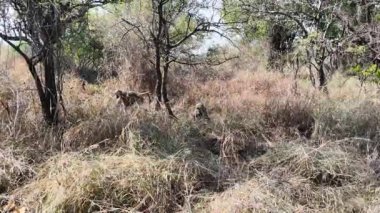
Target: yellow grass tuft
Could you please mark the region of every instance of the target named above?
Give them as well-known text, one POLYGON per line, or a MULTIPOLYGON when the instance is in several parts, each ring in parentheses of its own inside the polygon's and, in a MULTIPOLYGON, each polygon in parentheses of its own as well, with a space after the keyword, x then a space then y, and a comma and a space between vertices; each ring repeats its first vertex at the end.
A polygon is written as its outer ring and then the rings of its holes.
POLYGON ((33 169, 26 163, 24 159, 16 157, 13 151, 9 149, 2 149, 0 152, 0 193, 4 193, 8 191, 12 190, 19 186, 25 181, 33 177, 34 173, 33 169))
POLYGON ((22 200, 22 204, 38 211, 47 212, 61 212, 72 211, 76 212, 91 211, 100 211, 105 212, 118 210, 164 212, 173 211, 184 205, 186 196, 190 196, 203 170, 195 164, 187 163, 175 158, 166 160, 160 160, 148 157, 144 157, 133 155, 114 156, 110 155, 104 155, 88 157, 84 157, 73 153, 58 156, 51 159, 43 165, 37 176, 36 180, 15 192, 16 196, 22 200))

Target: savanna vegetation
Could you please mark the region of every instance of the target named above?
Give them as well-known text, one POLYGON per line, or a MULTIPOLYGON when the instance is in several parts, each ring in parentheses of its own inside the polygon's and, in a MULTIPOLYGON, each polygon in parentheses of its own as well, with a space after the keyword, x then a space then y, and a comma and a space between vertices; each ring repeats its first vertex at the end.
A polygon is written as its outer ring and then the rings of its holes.
POLYGON ((334 0, 330 1, 312 0, 265 1, 256 0, 1 0, 0 8, 0 212, 276 212, 380 212, 380 96, 380 0, 334 0), (115 97, 116 90, 149 92, 151 100, 125 108, 115 97), (193 114, 200 102, 206 107, 209 120, 193 114))

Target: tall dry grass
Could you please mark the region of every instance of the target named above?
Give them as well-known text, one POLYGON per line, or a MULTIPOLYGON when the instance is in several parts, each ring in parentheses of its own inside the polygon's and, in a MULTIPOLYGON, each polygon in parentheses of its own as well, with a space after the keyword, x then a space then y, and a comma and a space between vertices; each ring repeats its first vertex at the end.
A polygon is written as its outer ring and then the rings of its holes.
POLYGON ((55 157, 44 164, 38 174, 35 181, 17 190, 15 196, 23 200, 23 205, 41 212, 71 212, 98 211, 102 212, 117 211, 140 211, 163 212, 173 211, 184 205, 202 181, 201 177, 208 171, 196 164, 178 159, 159 160, 152 158, 128 154, 123 156, 103 155, 91 157, 85 157, 72 153, 55 157))
POLYGON ((126 64, 122 66, 118 78, 107 78, 97 84, 87 84, 85 91, 81 87, 81 81, 74 75, 66 75, 64 85, 64 100, 68 113, 67 120, 62 126, 54 128, 43 126, 36 96, 33 85, 22 64, 13 67, 12 75, 7 72, 1 74, 0 91, 12 107, 12 115, 8 116, 4 110, 0 108, 0 147, 4 150, 1 189, 10 195, 6 199, 16 201, 17 205, 37 211, 53 212, 92 211, 106 212, 111 210, 120 212, 137 211, 165 212, 174 211, 217 212, 264 212, 268 211, 295 212, 375 212, 379 209, 378 192, 378 180, 370 156, 378 146, 380 118, 376 86, 367 84, 365 89, 360 88, 357 80, 336 75, 329 84, 329 95, 315 91, 305 79, 299 79, 296 93, 293 76, 266 71, 260 64, 244 59, 240 69, 236 70, 236 61, 198 73, 179 74, 178 70, 172 72, 171 93, 173 108, 179 119, 175 121, 168 118, 164 111, 155 111, 153 105, 148 103, 132 107, 125 112, 115 105, 114 91, 118 89, 141 90, 126 64), (194 121, 190 115, 195 105, 200 100, 207 106, 211 118, 210 122, 194 121))

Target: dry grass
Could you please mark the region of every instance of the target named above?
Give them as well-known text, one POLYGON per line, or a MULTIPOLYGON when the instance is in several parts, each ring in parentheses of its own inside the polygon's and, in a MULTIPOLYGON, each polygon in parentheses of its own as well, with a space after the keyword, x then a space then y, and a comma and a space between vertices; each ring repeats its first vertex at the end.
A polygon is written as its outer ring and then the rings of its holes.
POLYGON ((63 212, 72 211, 76 212, 93 211, 99 211, 104 212, 121 210, 126 211, 143 211, 164 212, 177 210, 185 204, 186 200, 201 182, 200 178, 206 171, 196 164, 183 161, 179 159, 162 160, 134 155, 113 156, 107 155, 84 157, 74 153, 69 153, 51 159, 43 165, 34 181, 16 191, 15 196, 20 199, 21 205, 43 212, 63 212))
POLYGON ((27 180, 28 180, 34 176, 34 172, 31 166, 27 164, 24 159, 16 157, 13 151, 9 149, 4 149, 0 151, 0 193, 5 193, 10 191, 14 189, 27 180))
POLYGON ((206 206, 199 210, 201 212, 375 212, 378 207, 370 206, 371 201, 377 195, 368 190, 360 189, 354 185, 350 185, 338 188, 316 186, 312 183, 301 177, 297 176, 291 176, 284 179, 277 179, 269 177, 265 175, 261 175, 253 178, 245 183, 239 184, 223 193, 216 195, 206 206), (367 200, 370 196, 371 200, 367 200))
POLYGON ((268 185, 264 181, 260 182, 255 179, 242 184, 238 184, 232 188, 226 191, 221 194, 214 197, 211 202, 206 205, 208 206, 198 210, 204 212, 221 213, 236 212, 294 212, 296 209, 291 204, 290 200, 285 198, 283 199, 277 196, 268 189, 268 185))
MULTIPOLYGON (((13 108, 11 119, 0 107, 0 139, 3 150, 0 154, 1 164, 1 189, 20 205, 32 210, 46 212, 83 212, 87 211, 110 212, 150 211, 157 212, 189 211, 200 212, 378 212, 380 206, 378 181, 370 164, 370 156, 378 146, 380 119, 379 100, 375 85, 366 84, 365 90, 360 88, 357 80, 335 75, 329 85, 329 96, 316 92, 304 78, 298 80, 298 91, 294 92, 294 82, 291 76, 268 72, 258 63, 243 58, 238 72, 236 61, 213 69, 201 70, 202 74, 185 74, 171 79, 171 86, 175 91, 171 93, 173 108, 179 119, 175 121, 168 119, 164 111, 154 111, 151 104, 133 107, 124 112, 115 105, 114 91, 118 89, 131 90, 147 89, 135 81, 136 76, 128 71, 129 63, 119 67, 120 77, 107 79, 98 84, 87 84, 86 89, 82 91, 80 79, 73 75, 66 76, 64 86, 65 103, 68 113, 67 122, 58 128, 49 128, 42 125, 35 91, 26 89, 34 87, 21 62, 14 66, 12 75, 2 71, 0 82, 0 94, 7 98, 13 108), (198 101, 202 101, 208 109, 212 121, 206 122, 192 120, 190 114, 198 101), (20 98, 15 97, 12 91, 16 91, 20 98)), ((144 69, 140 64, 135 65, 140 69, 144 69)))
POLYGON ((325 135, 336 138, 355 137, 360 137, 372 139, 376 139, 379 135, 379 129, 380 119, 378 115, 379 113, 379 104, 370 99, 361 101, 359 100, 348 100, 345 102, 328 101, 322 102, 315 112, 315 116, 318 121, 318 134, 323 136, 325 135))
POLYGON ((377 199, 374 191, 379 189, 369 183, 374 180, 372 173, 366 163, 359 155, 344 149, 344 144, 339 144, 339 142, 330 142, 316 147, 312 147, 301 142, 280 145, 274 148, 266 154, 251 162, 251 167, 253 175, 248 181, 241 183, 237 183, 235 187, 220 194, 216 194, 211 202, 205 205, 205 212, 360 212, 373 211, 377 208, 375 203, 377 199))
POLYGON ((309 145, 294 143, 296 144, 290 142, 276 147, 265 155, 251 162, 251 167, 257 170, 269 172, 273 172, 278 168, 282 168, 286 171, 303 177, 320 185, 325 185, 342 186, 351 183, 356 183, 363 182, 370 172, 370 168, 366 165, 366 161, 358 154, 346 149, 344 145, 338 144, 338 142, 332 141, 330 142, 323 143, 315 147, 309 145))

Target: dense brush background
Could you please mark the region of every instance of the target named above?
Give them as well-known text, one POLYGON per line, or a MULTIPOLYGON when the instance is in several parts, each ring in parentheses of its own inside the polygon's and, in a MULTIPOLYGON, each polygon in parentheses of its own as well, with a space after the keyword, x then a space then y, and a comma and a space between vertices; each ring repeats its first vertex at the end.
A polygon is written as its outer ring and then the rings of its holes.
MULTIPOLYGON (((123 37, 112 20, 96 27, 98 33, 102 33, 104 51, 108 53, 94 71, 89 67, 68 64, 63 85, 63 94, 67 115, 64 123, 56 127, 48 127, 44 125, 33 82, 22 59, 4 45, 1 50, 0 87, 0 97, 9 103, 11 113, 0 107, 0 203, 4 211, 11 209, 36 212, 279 212, 380 212, 379 162, 377 158, 377 150, 380 143, 380 101, 377 83, 362 83, 355 77, 337 73, 329 77, 328 94, 319 91, 310 84, 307 69, 301 69, 297 79, 291 72, 274 72, 267 69, 265 41, 240 48, 239 57, 218 66, 177 66, 171 70, 169 83, 171 103, 178 120, 170 119, 164 111, 154 111, 154 103, 131 107, 125 112, 116 106, 115 90, 153 91, 155 80, 150 78, 151 68, 147 66, 133 37, 128 40, 109 39, 109 36, 123 37), (211 119, 207 122, 193 120, 191 115, 197 102, 203 102, 207 108, 211 119), (83 91, 82 80, 88 82, 83 91)), ((100 24, 95 20, 94 25, 100 24)))

